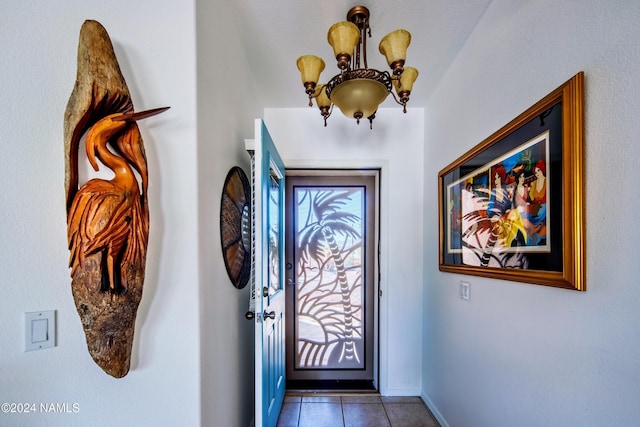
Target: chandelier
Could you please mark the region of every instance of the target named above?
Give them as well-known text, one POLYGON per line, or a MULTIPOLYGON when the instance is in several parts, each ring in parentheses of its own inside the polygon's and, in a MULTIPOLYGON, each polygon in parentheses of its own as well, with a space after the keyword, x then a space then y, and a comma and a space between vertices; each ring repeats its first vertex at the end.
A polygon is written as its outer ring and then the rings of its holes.
POLYGON ((334 52, 340 72, 327 82, 318 84, 321 72, 325 69, 325 63, 320 57, 313 55, 303 55, 297 59, 297 66, 300 71, 303 85, 309 98, 309 106, 313 105, 314 98, 326 125, 335 104, 346 117, 356 119, 358 125, 362 118, 368 118, 371 127, 379 105, 391 94, 396 102, 404 107, 402 112, 406 113, 406 107, 413 84, 418 75, 418 70, 412 67, 405 67, 406 51, 412 37, 408 31, 401 29, 393 31, 382 38, 378 49, 385 57, 393 73, 368 68, 366 46, 366 32, 371 37, 369 23, 370 10, 363 6, 355 6, 347 13, 347 21, 339 22, 330 27, 327 38, 334 52), (364 67, 360 68, 362 59, 364 67))

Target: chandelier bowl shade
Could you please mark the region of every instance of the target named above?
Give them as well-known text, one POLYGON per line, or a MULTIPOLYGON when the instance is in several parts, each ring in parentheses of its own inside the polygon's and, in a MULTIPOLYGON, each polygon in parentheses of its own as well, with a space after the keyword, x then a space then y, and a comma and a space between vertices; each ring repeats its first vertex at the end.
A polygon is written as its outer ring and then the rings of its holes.
POLYGON ((379 45, 379 50, 386 58, 388 65, 394 70, 394 74, 400 74, 406 58, 406 52, 411 40, 411 35, 408 31, 401 29, 391 32, 383 37, 379 45))
POLYGON ((373 115, 376 111, 378 107, 386 98, 389 92, 384 84, 375 80, 360 78, 345 81, 333 89, 331 93, 331 100, 340 110, 346 117, 359 119, 363 117, 367 118, 373 115))

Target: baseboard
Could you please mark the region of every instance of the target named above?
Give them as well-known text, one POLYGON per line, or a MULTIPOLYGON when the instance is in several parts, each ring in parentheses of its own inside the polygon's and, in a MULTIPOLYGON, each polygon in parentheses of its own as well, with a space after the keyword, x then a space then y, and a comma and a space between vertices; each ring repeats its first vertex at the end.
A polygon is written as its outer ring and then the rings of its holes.
POLYGON ((387 388, 383 393, 381 390, 381 395, 386 396, 400 396, 404 397, 409 396, 421 396, 421 390, 419 389, 393 389, 387 388))
POLYGON ((420 394, 421 398, 436 419, 440 425, 442 427, 449 427, 449 425, 445 419, 439 411, 435 405, 424 392, 420 394))

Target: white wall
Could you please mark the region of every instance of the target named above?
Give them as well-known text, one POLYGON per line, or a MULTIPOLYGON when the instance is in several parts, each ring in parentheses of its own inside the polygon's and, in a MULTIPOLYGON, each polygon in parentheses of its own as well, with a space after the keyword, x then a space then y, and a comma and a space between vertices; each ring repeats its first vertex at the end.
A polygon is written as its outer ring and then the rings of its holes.
POLYGON ((232 2, 225 0, 213 2, 205 0, 197 4, 198 110, 198 156, 197 161, 199 188, 198 204, 200 295, 202 426, 249 426, 253 418, 253 329, 254 323, 244 318, 249 302, 249 285, 240 291, 234 287, 228 277, 222 258, 220 239, 220 204, 224 180, 231 166, 240 166, 250 177, 250 158, 244 147, 244 139, 254 137, 253 120, 262 115, 262 110, 254 95, 256 91, 241 41, 242 21, 233 12, 232 2), (220 40, 224 40, 224 49, 221 50, 220 40))
POLYGON ((314 108, 266 109, 264 118, 267 127, 287 167, 331 168, 350 167, 381 167, 381 265, 383 297, 381 301, 380 336, 380 391, 386 395, 419 395, 421 388, 422 314, 422 272, 420 267, 423 251, 422 229, 423 205, 420 195, 423 191, 423 108, 409 109, 405 115, 400 108, 379 110, 371 131, 366 120, 358 126, 354 120, 345 118, 336 108, 325 128, 318 110, 314 108))
POLYGON ((634 213, 640 208, 640 194, 637 189, 640 127, 640 85, 637 78, 640 65, 640 3, 634 0, 607 1, 494 0, 428 104, 425 122, 425 165, 434 165, 425 171, 425 200, 437 200, 437 172, 582 69, 586 79, 586 201, 587 293, 439 272, 437 265, 437 205, 425 204, 425 297, 423 383, 424 395, 445 426, 628 426, 640 424, 640 336, 637 329, 640 319, 638 284, 640 280, 636 246, 639 235, 634 213), (471 301, 458 299, 458 282, 462 279, 471 282, 471 301))
POLYGON ((79 403, 80 412, 68 414, 0 414, 0 425, 196 425, 200 422, 199 303, 197 227, 196 123, 194 2, 114 1, 109 2, 66 0, 62 6, 59 2, 2 2, 0 21, 2 56, 0 63, 0 164, 2 188, 0 195, 0 261, 2 265, 0 307, 0 402, 79 403), (67 246, 64 180, 63 122, 65 108, 75 81, 78 38, 81 24, 88 18, 100 20, 109 33, 137 110, 168 105, 172 110, 140 123, 149 163, 151 226, 144 293, 138 314, 131 372, 119 381, 105 374, 89 356, 82 327, 71 296, 67 246), (57 310, 58 331, 56 348, 24 353, 24 313, 38 310, 57 310))

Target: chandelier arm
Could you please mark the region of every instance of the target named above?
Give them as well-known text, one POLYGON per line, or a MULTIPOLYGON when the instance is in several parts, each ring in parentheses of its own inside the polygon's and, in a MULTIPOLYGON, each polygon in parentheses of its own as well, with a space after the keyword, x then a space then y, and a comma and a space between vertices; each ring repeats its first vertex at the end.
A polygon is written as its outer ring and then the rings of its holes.
POLYGON ((318 93, 317 95, 312 92, 308 94, 309 102, 309 107, 311 107, 313 106, 312 99, 316 98, 320 95, 318 93))
POLYGON ((393 97, 396 103, 403 106, 403 113, 407 113, 406 106, 407 101, 405 101, 399 100, 394 92, 390 92, 390 93, 393 97))
POLYGON ((333 111, 334 104, 331 104, 330 108, 328 112, 329 113, 324 114, 324 112, 322 115, 324 119, 324 127, 327 127, 327 120, 331 115, 333 111))
POLYGON ((399 75, 392 74, 391 76, 391 80, 394 81, 394 80, 397 81, 397 86, 398 90, 402 89, 402 87, 401 80, 399 75))

